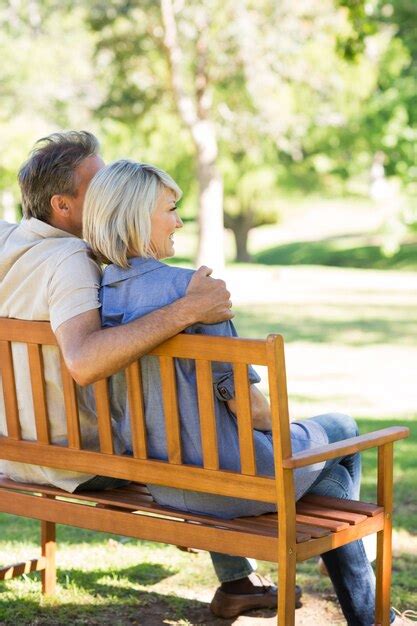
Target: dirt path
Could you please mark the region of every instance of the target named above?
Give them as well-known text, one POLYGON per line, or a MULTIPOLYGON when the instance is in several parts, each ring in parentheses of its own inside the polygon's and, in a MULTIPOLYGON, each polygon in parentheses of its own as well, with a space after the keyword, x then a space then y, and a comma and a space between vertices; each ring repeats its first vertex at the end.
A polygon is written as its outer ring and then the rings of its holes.
MULTIPOLYGON (((191 600, 181 619, 173 618, 168 606, 164 606, 164 602, 153 603, 145 607, 141 607, 136 620, 127 623, 140 624, 144 626, 163 626, 167 625, 178 626, 276 626, 276 614, 270 611, 254 611, 231 620, 215 618, 210 612, 208 606, 209 598, 204 595, 191 600)), ((338 608, 334 597, 305 594, 303 600, 303 606, 296 611, 296 626, 342 626, 345 622, 338 608)))

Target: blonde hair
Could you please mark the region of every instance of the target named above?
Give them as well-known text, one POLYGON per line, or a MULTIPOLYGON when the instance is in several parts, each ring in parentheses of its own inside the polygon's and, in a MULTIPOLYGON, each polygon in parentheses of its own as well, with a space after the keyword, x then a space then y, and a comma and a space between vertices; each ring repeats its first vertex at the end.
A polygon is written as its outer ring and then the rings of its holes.
POLYGON ((150 246, 151 224, 150 217, 156 205, 159 196, 163 188, 172 189, 177 201, 182 195, 181 190, 172 178, 165 172, 152 165, 123 159, 114 162, 98 171, 89 185, 85 199, 83 213, 83 237, 87 240, 96 256, 105 263, 112 263, 125 268, 129 267, 128 253, 133 251, 139 256, 151 256, 150 246))

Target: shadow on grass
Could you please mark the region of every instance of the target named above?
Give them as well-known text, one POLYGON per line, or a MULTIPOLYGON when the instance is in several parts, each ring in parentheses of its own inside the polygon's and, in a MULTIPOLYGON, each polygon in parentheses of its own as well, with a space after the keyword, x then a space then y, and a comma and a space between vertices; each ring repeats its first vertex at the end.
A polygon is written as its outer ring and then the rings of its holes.
MULTIPOLYGON (((132 624, 144 626, 163 626, 168 623, 185 623, 218 626, 229 626, 234 623, 234 619, 216 619, 211 614, 207 603, 188 599, 184 599, 174 595, 165 595, 153 592, 136 591, 130 595, 116 598, 112 587, 109 594, 109 600, 98 604, 84 599, 82 603, 71 602, 59 605, 40 602, 40 596, 36 594, 32 598, 24 597, 3 599, 0 593, 0 621, 1 625, 38 626, 72 626, 76 625, 123 626, 132 624)), ((74 570, 70 573, 74 577, 74 570)))
POLYGON ((342 267, 351 267, 371 269, 408 269, 413 270, 417 268, 417 243, 402 244, 397 253, 389 257, 385 256, 379 245, 360 245, 357 237, 340 237, 318 241, 303 241, 275 246, 260 252, 252 257, 255 262, 268 265, 318 265, 342 267))
MULTIPOLYGON (((115 571, 97 570, 87 572, 79 569, 58 570, 58 583, 57 592, 54 597, 45 599, 40 594, 40 573, 31 574, 31 579, 37 580, 37 584, 28 584, 28 591, 22 590, 17 594, 10 589, 8 583, 0 585, 0 625, 39 626, 96 625, 123 626, 134 624, 146 626, 162 626, 168 623, 219 626, 231 626, 236 619, 219 619, 211 614, 208 603, 175 595, 165 594, 133 588, 127 584, 123 586, 123 579, 136 580, 140 585, 158 583, 173 572, 155 562, 115 571), (66 602, 64 594, 71 594, 71 602, 66 602), (80 602, 73 602, 74 595, 81 598, 80 602)), ((270 617, 275 614, 273 610, 264 609, 250 612, 251 617, 270 617)))

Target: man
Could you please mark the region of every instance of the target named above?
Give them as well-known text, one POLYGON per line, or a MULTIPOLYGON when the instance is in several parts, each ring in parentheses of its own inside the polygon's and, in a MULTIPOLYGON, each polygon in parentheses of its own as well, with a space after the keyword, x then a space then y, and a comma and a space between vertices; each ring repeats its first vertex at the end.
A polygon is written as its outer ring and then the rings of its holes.
MULTIPOLYGON (((30 157, 19 172, 24 218, 19 225, 0 222, 0 316, 30 320, 49 320, 66 364, 77 383, 84 386, 120 370, 165 340, 197 322, 211 323, 232 319, 230 296, 223 281, 211 278, 209 269, 205 267, 199 269, 192 280, 185 296, 172 304, 123 326, 102 329, 100 323, 98 291, 100 283, 100 271, 82 240, 82 212, 85 193, 92 178, 104 164, 98 152, 98 141, 88 132, 55 133, 38 142, 30 157)), ((222 583, 223 605, 225 612, 233 605, 235 613, 260 606, 276 607, 276 588, 254 573, 253 565, 247 559, 214 554, 215 567, 222 583)), ((52 484, 71 492, 93 485, 96 489, 119 485, 116 480, 26 464, 2 461, 2 471, 16 480, 52 484)), ((44 346, 43 351, 47 384, 46 390, 51 424, 51 438, 56 443, 64 443, 66 439, 66 424, 58 352, 54 347, 44 346)), ((13 350, 17 388, 23 438, 34 439, 36 435, 30 392, 30 376, 26 353, 15 343, 13 350)), ((84 401, 84 390, 79 389, 81 429, 84 447, 93 448, 98 444, 95 416, 84 401)), ((0 432, 6 432, 4 409, 0 401, 0 432)), ((118 452, 123 449, 115 433, 115 445, 118 452)))

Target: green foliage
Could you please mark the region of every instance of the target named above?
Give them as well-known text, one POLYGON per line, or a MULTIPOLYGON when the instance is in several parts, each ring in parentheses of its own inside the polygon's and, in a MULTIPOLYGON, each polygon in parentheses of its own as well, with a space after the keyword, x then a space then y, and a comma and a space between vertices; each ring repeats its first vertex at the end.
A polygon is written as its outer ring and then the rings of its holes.
POLYGON ((342 237, 317 242, 303 241, 280 245, 260 252, 255 257, 257 262, 268 265, 319 265, 341 267, 352 267, 374 269, 390 269, 417 270, 417 244, 400 244, 398 251, 389 256, 384 254, 380 245, 370 245, 356 238, 342 237))

